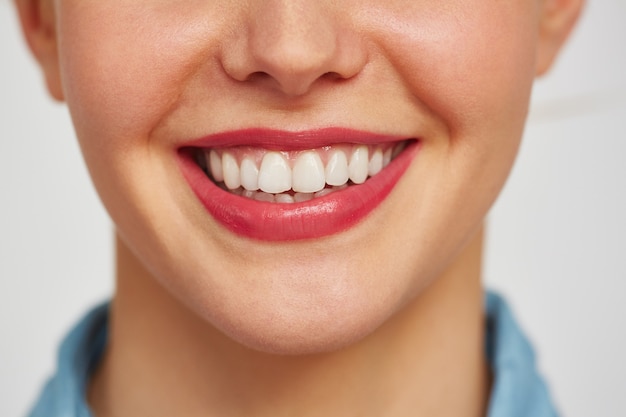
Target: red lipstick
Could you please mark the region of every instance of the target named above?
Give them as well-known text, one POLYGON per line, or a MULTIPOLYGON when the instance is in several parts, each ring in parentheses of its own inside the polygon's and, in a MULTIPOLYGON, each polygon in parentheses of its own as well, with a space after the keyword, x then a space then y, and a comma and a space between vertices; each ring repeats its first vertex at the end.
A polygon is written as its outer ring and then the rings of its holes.
POLYGON ((263 129, 253 129, 222 133, 192 141, 180 148, 178 155, 180 169, 194 193, 214 219, 237 235, 265 241, 288 241, 318 238, 341 232, 357 224, 376 208, 390 193, 404 173, 419 150, 419 141, 410 141, 407 147, 383 170, 362 184, 353 185, 325 196, 298 203, 268 203, 236 195, 217 186, 196 162, 193 150, 200 148, 204 149, 247 145, 272 150, 296 150, 313 149, 340 143, 371 144, 400 141, 407 139, 345 129, 332 129, 292 132, 263 129))

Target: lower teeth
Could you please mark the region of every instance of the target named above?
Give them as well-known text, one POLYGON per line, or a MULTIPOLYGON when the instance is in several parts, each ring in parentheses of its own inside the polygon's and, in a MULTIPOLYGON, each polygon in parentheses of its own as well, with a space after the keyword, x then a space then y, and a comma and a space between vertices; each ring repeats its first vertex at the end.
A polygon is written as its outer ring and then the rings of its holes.
POLYGON ((260 191, 249 191, 240 187, 234 190, 231 190, 226 187, 224 183, 219 183, 219 187, 235 195, 244 197, 258 201, 274 203, 296 203, 308 201, 315 198, 319 198, 347 188, 350 185, 346 184, 341 186, 328 187, 315 193, 300 193, 288 192, 277 194, 273 194, 260 191))

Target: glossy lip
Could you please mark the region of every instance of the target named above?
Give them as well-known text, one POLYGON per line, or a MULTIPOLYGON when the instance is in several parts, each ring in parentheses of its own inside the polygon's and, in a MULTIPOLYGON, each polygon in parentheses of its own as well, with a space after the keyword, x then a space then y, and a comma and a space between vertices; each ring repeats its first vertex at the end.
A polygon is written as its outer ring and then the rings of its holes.
POLYGON ((219 148, 245 145, 255 147, 260 147, 271 150, 291 151, 313 149, 340 143, 371 144, 402 141, 409 138, 399 136, 385 135, 342 128, 327 128, 294 132, 269 129, 253 128, 235 131, 219 133, 192 141, 183 145, 185 147, 212 148, 219 148))
POLYGON ((411 140, 406 148, 382 171, 362 184, 350 186, 346 189, 301 203, 274 203, 262 202, 236 195, 222 189, 210 180, 194 159, 194 148, 211 148, 248 145, 277 150, 291 150, 312 149, 339 143, 359 143, 370 144, 401 141, 407 139, 345 129, 327 129, 303 132, 291 132, 262 129, 253 129, 222 133, 190 142, 179 149, 178 160, 181 171, 194 193, 212 217, 232 232, 244 237, 266 241, 289 241, 319 238, 341 232, 357 224, 376 208, 388 195, 407 169, 420 148, 420 140, 411 140))

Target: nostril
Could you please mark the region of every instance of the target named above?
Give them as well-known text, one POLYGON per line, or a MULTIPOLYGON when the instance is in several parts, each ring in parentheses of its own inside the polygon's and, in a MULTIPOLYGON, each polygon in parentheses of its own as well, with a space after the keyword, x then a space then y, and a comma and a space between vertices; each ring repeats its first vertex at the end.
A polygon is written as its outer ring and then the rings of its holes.
MULTIPOLYGON (((275 78, 268 73, 263 71, 257 71, 249 74, 243 81, 250 82, 260 82, 275 78)), ((327 72, 322 75, 319 79, 323 79, 328 81, 332 81, 341 80, 345 78, 340 73, 336 72, 327 72)))
POLYGON ((329 72, 320 77, 320 79, 337 84, 350 80, 355 74, 348 74, 347 76, 337 72, 329 72))
POLYGON ((245 81, 251 81, 249 82, 259 81, 267 79, 272 78, 271 75, 265 72, 261 71, 251 72, 246 78, 245 81))

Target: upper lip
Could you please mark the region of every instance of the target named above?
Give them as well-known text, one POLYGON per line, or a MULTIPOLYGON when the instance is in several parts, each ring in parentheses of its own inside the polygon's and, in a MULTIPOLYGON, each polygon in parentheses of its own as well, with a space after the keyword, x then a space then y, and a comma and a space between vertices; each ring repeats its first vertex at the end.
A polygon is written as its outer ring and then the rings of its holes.
POLYGON ((367 144, 372 144, 401 141, 411 138, 404 136, 383 134, 338 127, 329 127, 309 130, 291 131, 260 128, 254 128, 222 132, 206 136, 186 143, 183 147, 211 148, 222 148, 238 146, 252 146, 264 148, 270 150, 280 150, 285 151, 311 149, 342 143, 367 144))

